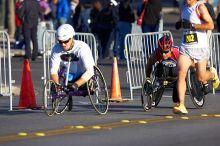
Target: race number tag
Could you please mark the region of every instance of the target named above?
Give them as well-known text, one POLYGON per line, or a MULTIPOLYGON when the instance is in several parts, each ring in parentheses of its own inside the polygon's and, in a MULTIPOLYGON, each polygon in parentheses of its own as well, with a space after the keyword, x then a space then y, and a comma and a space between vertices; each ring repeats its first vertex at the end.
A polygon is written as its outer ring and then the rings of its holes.
POLYGON ((193 34, 185 34, 184 37, 184 43, 195 43, 196 42, 197 44, 198 40, 197 35, 196 33, 191 33, 193 34))

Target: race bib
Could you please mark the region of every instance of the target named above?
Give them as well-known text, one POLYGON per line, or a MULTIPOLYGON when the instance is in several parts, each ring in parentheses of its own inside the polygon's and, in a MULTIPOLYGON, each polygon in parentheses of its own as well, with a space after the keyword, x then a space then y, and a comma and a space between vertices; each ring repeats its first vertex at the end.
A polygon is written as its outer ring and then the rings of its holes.
POLYGON ((188 44, 191 43, 197 43, 198 41, 197 34, 195 33, 191 33, 193 34, 184 34, 184 43, 188 44))

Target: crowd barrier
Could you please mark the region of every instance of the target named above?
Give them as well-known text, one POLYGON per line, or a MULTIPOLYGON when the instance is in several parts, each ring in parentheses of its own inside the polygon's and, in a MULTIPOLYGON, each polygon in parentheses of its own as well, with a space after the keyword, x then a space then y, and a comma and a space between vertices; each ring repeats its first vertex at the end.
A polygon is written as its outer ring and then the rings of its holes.
POLYGON ((12 110, 12 88, 11 71, 11 65, 10 42, 9 36, 7 32, 5 31, 0 31, 0 94, 1 94, 0 96, 9 96, 10 100, 9 107, 10 105, 10 110, 12 110))
MULTIPOLYGON (((127 69, 128 69, 126 73, 130 88, 130 97, 133 101, 133 90, 137 89, 141 89, 143 81, 145 78, 145 65, 150 55, 157 47, 157 41, 161 36, 165 34, 170 35, 173 40, 172 35, 170 31, 160 31, 162 32, 147 33, 127 34, 125 38, 125 54, 127 62, 127 69)), ((4 31, 0 31, 0 58, 1 56, 0 63, 0 96, 10 96, 10 101, 9 105, 11 111, 13 106, 12 88, 11 65, 10 42, 9 35, 4 31)), ((43 52, 44 72, 44 76, 42 77, 45 82, 49 79, 49 65, 50 61, 49 60, 51 49, 54 45, 56 43, 56 39, 55 35, 56 31, 50 30, 45 30, 43 37, 43 49, 42 54, 43 52)), ((209 64, 217 69, 218 75, 220 77, 220 52, 219 47, 220 41, 220 33, 212 33, 209 42, 209 46, 211 53, 209 64)), ((96 42, 95 38, 92 34, 86 33, 76 33, 75 39, 84 41, 89 44, 92 50, 93 55, 96 63, 97 63, 98 55, 96 47, 96 42)), ((213 92, 214 94, 214 89, 213 92)))
MULTIPOLYGON (((44 81, 44 85, 46 82, 50 77, 49 66, 50 68, 50 56, 51 50, 55 44, 56 42, 56 31, 54 30, 45 30, 43 36, 43 51, 41 52, 43 55, 43 60, 44 74, 42 78, 44 81)), ((96 44, 96 40, 93 34, 89 33, 76 33, 76 35, 74 37, 75 40, 79 40, 83 41, 89 45, 91 49, 93 57, 95 61, 96 64, 98 59, 98 54, 96 44)))
MULTIPOLYGON (((220 47, 220 33, 212 33, 209 40, 209 47, 211 51, 209 52, 211 53, 210 60, 210 66, 214 66, 216 68, 219 78, 220 76, 220 49, 219 51, 220 47)), ((213 93, 214 95, 215 91, 213 88, 213 93)))
MULTIPOLYGON (((145 65, 150 55, 157 47, 157 41, 159 37, 165 34, 172 36, 172 35, 170 31, 160 31, 162 32, 147 33, 127 34, 125 40, 125 54, 127 62, 127 69, 128 69, 126 73, 130 88, 130 92, 131 100, 133 99, 133 90, 137 89, 141 89, 142 85, 143 82, 146 76, 145 75, 145 65)), ((219 47, 220 41, 220 33, 212 33, 210 36, 209 42, 210 56, 209 64, 210 66, 214 66, 217 70, 218 74, 219 77, 220 75, 220 52, 219 47)), ((215 91, 213 88, 213 93, 214 95, 215 91)))
POLYGON ((129 83, 130 89, 130 97, 132 101, 133 99, 133 90, 136 89, 141 89, 142 85, 143 82, 146 76, 145 73, 145 65, 150 55, 157 47, 157 41, 161 36, 165 34, 171 36, 172 39, 172 35, 170 31, 159 31, 161 32, 147 33, 141 33, 131 34, 127 34, 125 38, 125 54, 127 62, 127 69, 126 75, 129 83))

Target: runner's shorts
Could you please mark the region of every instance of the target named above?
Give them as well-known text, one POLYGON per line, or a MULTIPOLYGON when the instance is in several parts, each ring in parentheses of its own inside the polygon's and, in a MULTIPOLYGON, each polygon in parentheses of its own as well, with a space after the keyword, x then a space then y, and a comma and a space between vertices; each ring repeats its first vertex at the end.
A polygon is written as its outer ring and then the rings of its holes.
POLYGON ((202 60, 209 60, 210 55, 210 51, 208 47, 206 48, 185 48, 181 46, 180 49, 180 53, 183 55, 190 57, 192 59, 197 61, 202 60))

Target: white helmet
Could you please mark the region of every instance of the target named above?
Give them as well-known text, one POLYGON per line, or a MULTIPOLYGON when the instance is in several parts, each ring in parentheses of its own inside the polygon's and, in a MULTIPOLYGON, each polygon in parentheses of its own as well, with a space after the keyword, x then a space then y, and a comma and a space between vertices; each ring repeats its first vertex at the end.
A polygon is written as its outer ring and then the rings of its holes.
POLYGON ((75 36, 75 31, 73 27, 69 24, 62 24, 57 30, 57 39, 63 41, 65 41, 71 38, 73 38, 74 34, 75 36))

